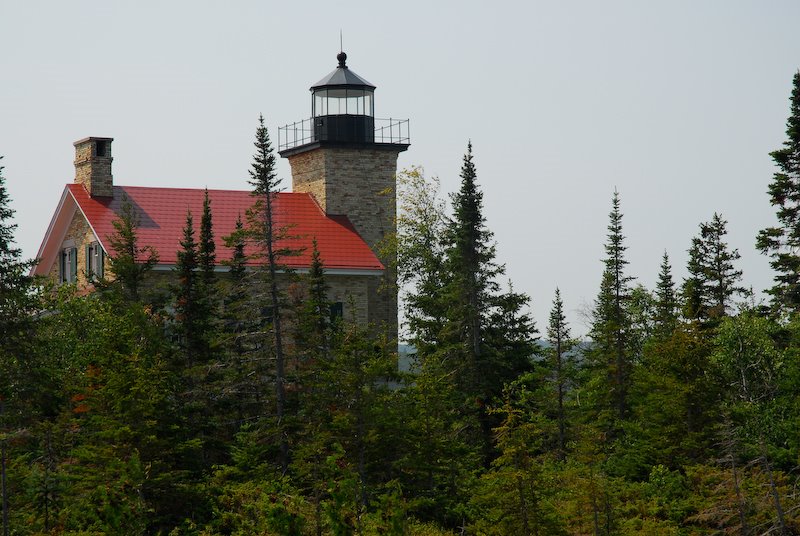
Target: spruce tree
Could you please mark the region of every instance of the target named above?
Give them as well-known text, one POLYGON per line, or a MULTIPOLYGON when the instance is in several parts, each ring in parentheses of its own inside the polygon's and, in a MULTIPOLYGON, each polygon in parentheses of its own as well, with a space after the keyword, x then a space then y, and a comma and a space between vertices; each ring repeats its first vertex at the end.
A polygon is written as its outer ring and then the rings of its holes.
POLYGON ((482 388, 483 373, 487 371, 484 341, 486 319, 492 296, 497 290, 496 276, 500 273, 500 268, 494 263, 495 253, 492 234, 486 227, 483 212, 482 192, 478 189, 476 169, 473 160, 471 141, 463 160, 460 191, 452 195, 453 216, 447 229, 449 242, 446 254, 446 267, 449 279, 446 291, 451 295, 449 331, 458 338, 464 359, 461 377, 462 388, 471 395, 482 397, 486 395, 482 388))
POLYGON ((157 264, 159 257, 157 251, 151 246, 139 246, 137 231, 140 224, 140 219, 131 202, 124 195, 118 217, 112 222, 115 232, 108 238, 113 253, 110 257, 111 268, 118 283, 131 300, 139 302, 141 286, 147 273, 157 264))
POLYGON ((7 441, 6 434, 12 422, 11 413, 19 415, 30 400, 23 392, 26 382, 20 381, 30 374, 30 365, 23 357, 27 352, 30 340, 31 316, 36 302, 32 293, 33 281, 28 272, 35 262, 21 260, 21 249, 14 247, 14 232, 17 226, 11 222, 15 211, 9 207, 10 199, 3 175, 3 166, 0 166, 0 332, 2 336, 0 340, 0 504, 2 511, 2 524, 5 535, 9 533, 8 481, 7 474, 7 441))
POLYGON ((741 257, 737 249, 730 250, 724 239, 727 233, 726 227, 727 223, 719 214, 715 213, 711 221, 700 224, 700 234, 692 240, 692 245, 689 251, 688 271, 689 275, 684 285, 685 311, 688 318, 703 321, 715 321, 728 314, 734 296, 746 293, 746 289, 740 285, 742 271, 736 269, 733 263, 741 257))
POLYGON ((477 175, 470 141, 463 159, 460 190, 452 195, 453 216, 447 225, 442 302, 447 318, 438 339, 439 350, 454 356, 462 364, 456 375, 456 385, 466 398, 472 401, 480 428, 479 435, 474 438, 482 447, 484 463, 488 465, 494 455, 492 443, 492 430, 495 420, 488 414, 488 407, 494 398, 501 395, 504 384, 530 368, 534 345, 535 330, 532 319, 522 310, 527 306, 528 296, 510 291, 506 294, 499 294, 498 276, 504 274, 504 267, 496 263, 493 235, 487 227, 483 211, 483 195, 477 184, 477 175))
POLYGON ((276 417, 280 439, 280 465, 285 473, 289 462, 289 447, 284 428, 284 418, 286 410, 285 373, 286 359, 283 338, 282 318, 283 314, 277 279, 278 263, 283 252, 277 243, 283 231, 275 226, 274 206, 280 182, 275 170, 276 159, 263 116, 260 115, 254 144, 256 149, 250 171, 250 183, 253 187, 252 195, 258 199, 250 212, 251 233, 263 256, 268 294, 266 301, 270 311, 274 346, 275 368, 276 417))
POLYGON ((629 409, 628 392, 630 387, 632 362, 629 348, 630 322, 628 312, 628 304, 631 292, 629 283, 634 279, 624 273, 628 262, 625 258, 624 236, 622 232, 622 214, 620 210, 619 194, 615 191, 612 200, 612 210, 609 215, 608 233, 605 247, 606 255, 604 262, 605 267, 601 283, 601 288, 595 304, 592 329, 590 334, 595 344, 592 353, 594 364, 607 375, 608 387, 608 407, 617 419, 625 419, 629 409))
POLYGON ((181 249, 177 251, 177 262, 175 268, 178 278, 178 284, 176 288, 176 317, 182 338, 182 344, 186 357, 189 366, 197 363, 202 349, 201 312, 200 307, 201 291, 198 279, 198 257, 197 244, 194 237, 193 217, 191 211, 187 211, 186 222, 183 232, 183 237, 180 243, 181 249))
POLYGON ((771 266, 777 273, 774 286, 769 290, 776 308, 795 314, 800 310, 800 240, 800 70, 793 77, 793 87, 790 99, 790 114, 788 119, 786 132, 787 138, 782 148, 771 153, 773 160, 778 168, 768 189, 771 203, 776 209, 779 225, 767 228, 759 232, 756 243, 758 250, 772 258, 771 266))
POLYGON ((447 305, 448 321, 439 343, 445 343, 443 350, 451 345, 462 365, 455 380, 461 392, 476 405, 471 409, 476 412, 480 429, 478 437, 472 439, 482 446, 484 463, 488 464, 492 453, 491 424, 487 410, 491 395, 484 380, 488 371, 486 346, 484 338, 490 297, 496 290, 494 278, 499 270, 494 263, 494 249, 491 232, 486 228, 482 210, 482 194, 477 185, 477 176, 470 142, 463 159, 460 190, 452 195, 453 216, 448 226, 448 247, 446 251, 446 264, 448 285, 445 289, 449 301, 447 305))
POLYGON ((216 318, 218 306, 217 301, 216 274, 215 270, 216 264, 216 246, 214 240, 212 210, 207 188, 204 193, 203 213, 201 219, 198 247, 198 262, 200 273, 200 304, 202 311, 202 328, 206 331, 207 351, 206 359, 210 358, 213 335, 216 331, 214 319, 216 318))
POLYGON ((655 335, 660 338, 668 337, 674 330, 677 326, 678 314, 678 304, 675 291, 675 286, 671 270, 671 266, 667 252, 665 251, 662 258, 662 262, 655 293, 655 304, 654 319, 655 335))
POLYGON ((567 323, 563 308, 563 302, 561 298, 560 290, 556 288, 553 304, 549 317, 549 322, 547 330, 547 340, 550 345, 549 353, 550 362, 547 366, 550 370, 549 379, 555 392, 556 408, 556 419, 558 428, 557 445, 558 456, 563 459, 566 449, 566 420, 565 397, 568 391, 572 373, 572 365, 568 357, 575 344, 571 337, 570 329, 567 323))
POLYGON ((21 249, 14 247, 14 235, 17 225, 11 222, 15 211, 9 207, 10 199, 3 175, 3 166, 0 166, 0 329, 6 338, 14 332, 13 326, 18 322, 25 319, 33 302, 27 294, 33 282, 28 273, 35 261, 25 261, 21 259, 21 249))
POLYGON ((29 331, 32 319, 31 315, 37 303, 33 292, 33 279, 29 274, 30 269, 35 265, 35 261, 21 259, 21 250, 14 246, 14 235, 17 225, 11 222, 15 211, 9 207, 10 199, 3 175, 3 166, 0 166, 0 334, 0 381, 0 403, 10 395, 12 368, 22 367, 21 353, 29 338, 29 331))

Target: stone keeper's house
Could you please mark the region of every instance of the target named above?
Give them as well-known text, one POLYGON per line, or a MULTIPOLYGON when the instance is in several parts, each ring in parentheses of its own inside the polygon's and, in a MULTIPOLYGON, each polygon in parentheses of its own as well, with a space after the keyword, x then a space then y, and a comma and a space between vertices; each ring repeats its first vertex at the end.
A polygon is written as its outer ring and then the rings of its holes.
MULTIPOLYGON (((292 171, 292 193, 277 193, 275 205, 276 226, 290 226, 292 236, 284 245, 302 250, 301 255, 284 258, 282 263, 302 273, 310 266, 312 242, 316 238, 330 288, 330 301, 343 304, 345 316, 353 314, 360 323, 385 324, 394 335, 397 331, 397 295, 382 283, 394 277, 389 267, 394 259, 383 257, 376 246, 388 234, 394 232, 395 203, 394 196, 397 156, 409 146, 408 121, 384 120, 374 118, 374 87, 347 67, 345 53, 338 54, 339 66, 312 88, 312 117, 278 129, 278 153, 289 160, 292 171), (356 311, 346 310, 352 303, 356 311)), ((75 142, 75 182, 66 185, 38 253, 39 262, 33 273, 47 276, 59 283, 76 283, 79 288, 91 290, 94 275, 113 278, 107 256, 115 254, 108 241, 114 230, 111 222, 118 218, 123 198, 127 198, 140 218, 139 244, 153 246, 160 256, 155 271, 173 271, 188 210, 197 216, 201 215, 205 190, 114 185, 112 169, 112 138, 91 137, 75 142)), ((222 240, 234 230, 236 221, 255 201, 249 191, 209 190, 218 262, 231 258, 232 251, 222 240)))

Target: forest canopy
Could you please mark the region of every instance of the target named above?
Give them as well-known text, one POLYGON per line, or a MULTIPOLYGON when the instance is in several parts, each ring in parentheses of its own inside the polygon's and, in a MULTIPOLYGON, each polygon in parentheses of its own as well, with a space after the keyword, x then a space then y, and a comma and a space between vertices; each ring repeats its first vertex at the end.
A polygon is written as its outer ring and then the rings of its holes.
POLYGON ((68 284, 56 286, 29 277, 31 265, 14 246, 13 213, 0 166, 0 456, 2 475, 2 526, 6 535, 128 534, 201 535, 270 534, 552 535, 565 534, 800 534, 800 401, 800 72, 794 76, 785 143, 772 154, 777 169, 767 192, 778 222, 757 234, 755 247, 770 258, 776 274, 768 303, 755 303, 738 266, 739 252, 727 245, 727 220, 713 209, 687 241, 687 277, 677 282, 665 251, 655 288, 645 288, 629 270, 624 221, 624 191, 611 194, 600 285, 592 307, 589 340, 574 339, 560 291, 536 299, 553 301, 548 319, 532 318, 529 296, 516 290, 498 259, 470 142, 465 149, 458 191, 443 196, 437 180, 416 167, 399 172, 397 233, 381 245, 395 255, 405 337, 413 349, 408 367, 398 367, 398 344, 379 329, 331 313, 326 270, 315 244, 309 271, 299 274, 281 269, 280 232, 272 220, 271 201, 277 187, 271 143, 261 117, 251 171, 255 205, 225 240, 234 253, 224 270, 216 270, 213 207, 206 197, 202 215, 187 213, 176 267, 168 285, 147 284, 158 251, 137 258, 136 215, 124 209, 115 225, 114 280, 101 280, 89 295, 68 284), (262 268, 247 267, 246 248, 267 259, 262 268))

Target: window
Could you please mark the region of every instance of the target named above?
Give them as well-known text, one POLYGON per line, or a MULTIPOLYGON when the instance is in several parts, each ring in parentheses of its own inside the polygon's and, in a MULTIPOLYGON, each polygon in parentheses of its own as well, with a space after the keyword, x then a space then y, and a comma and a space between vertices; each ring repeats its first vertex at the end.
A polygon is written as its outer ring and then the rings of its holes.
POLYGON ((60 283, 75 283, 77 280, 77 248, 73 247, 63 248, 60 257, 60 283))
POLYGON ((85 270, 87 281, 96 281, 102 279, 104 275, 104 251, 98 242, 94 242, 86 246, 86 263, 85 270))
POLYGON ((330 308, 330 318, 332 323, 335 323, 343 318, 343 302, 334 302, 336 303, 331 303, 330 308))

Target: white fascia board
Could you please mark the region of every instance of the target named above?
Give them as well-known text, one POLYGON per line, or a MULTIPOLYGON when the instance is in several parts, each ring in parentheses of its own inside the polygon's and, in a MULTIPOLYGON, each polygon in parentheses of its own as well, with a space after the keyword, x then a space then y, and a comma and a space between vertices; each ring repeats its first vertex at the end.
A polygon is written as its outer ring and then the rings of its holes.
MULTIPOLYGON (((367 276, 382 276, 385 271, 374 269, 327 269, 323 267, 323 271, 325 275, 338 275, 367 276)), ((164 264, 156 264, 153 268, 154 271, 173 271, 176 265, 164 264)), ((214 272, 227 273, 230 269, 227 265, 216 265, 214 272)), ((309 273, 309 268, 299 268, 290 270, 292 273, 305 274, 309 273)), ((286 270, 279 269, 276 273, 286 273, 286 270)), ((247 270, 253 270, 254 267, 248 265, 247 270)))
POLYGON ((53 243, 57 242, 60 245, 67 231, 69 225, 74 215, 77 203, 66 185, 49 225, 36 257, 38 262, 30 270, 30 275, 35 275, 39 273, 39 266, 46 266, 48 270, 53 263, 55 259, 53 243), (70 210, 65 222, 65 210, 70 210))

